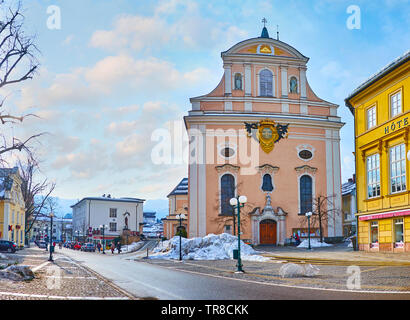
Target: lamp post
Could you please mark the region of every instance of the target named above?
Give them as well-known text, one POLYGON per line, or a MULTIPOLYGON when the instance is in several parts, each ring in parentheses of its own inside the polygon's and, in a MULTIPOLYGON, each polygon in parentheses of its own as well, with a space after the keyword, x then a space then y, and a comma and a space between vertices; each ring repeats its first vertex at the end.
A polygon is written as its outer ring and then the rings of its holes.
POLYGON ((238 197, 230 199, 230 203, 233 208, 237 208, 237 212, 238 220, 237 224, 238 226, 238 250, 237 267, 237 271, 234 273, 243 273, 244 271, 242 268, 241 256, 240 249, 240 237, 241 233, 240 228, 240 208, 244 207, 244 206, 247 201, 247 197, 245 196, 238 196, 238 197))
POLYGON ((51 211, 50 216, 51 221, 50 234, 50 251, 49 249, 50 253, 49 260, 47 261, 53 261, 53 259, 52 254, 54 250, 53 241, 53 219, 54 215, 51 211))
POLYGON ((80 231, 78 230, 76 230, 77 238, 77 242, 79 242, 79 235, 80 231))
POLYGON ((310 233, 310 219, 312 215, 312 212, 306 212, 305 214, 308 220, 308 250, 311 250, 310 233))
POLYGON ((105 242, 104 233, 106 226, 104 225, 100 225, 100 228, 102 232, 103 248, 103 254, 105 254, 105 242))
POLYGON ((181 238, 182 238, 181 232, 182 226, 182 220, 186 219, 184 214, 179 214, 175 216, 179 221, 179 260, 182 261, 182 242, 181 238))

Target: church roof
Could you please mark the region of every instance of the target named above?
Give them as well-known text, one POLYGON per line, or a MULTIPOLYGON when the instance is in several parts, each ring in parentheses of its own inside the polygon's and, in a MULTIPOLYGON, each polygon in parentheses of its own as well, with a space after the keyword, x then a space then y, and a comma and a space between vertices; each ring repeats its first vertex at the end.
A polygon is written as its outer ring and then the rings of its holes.
POLYGON ((167 197, 171 196, 172 195, 184 195, 188 194, 188 178, 183 178, 180 182, 171 192, 167 197))
POLYGON ((269 34, 267 28, 265 27, 262 29, 261 38, 269 38, 269 34))

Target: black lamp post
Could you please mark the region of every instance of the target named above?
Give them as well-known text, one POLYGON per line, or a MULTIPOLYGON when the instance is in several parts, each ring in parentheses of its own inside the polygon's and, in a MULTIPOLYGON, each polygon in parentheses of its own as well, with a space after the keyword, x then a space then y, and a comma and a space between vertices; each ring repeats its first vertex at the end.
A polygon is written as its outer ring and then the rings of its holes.
POLYGON ((105 243, 104 232, 106 227, 104 226, 106 225, 100 225, 100 228, 102 232, 103 248, 103 254, 105 254, 105 243))
POLYGON ((184 214, 179 214, 175 216, 179 221, 179 260, 182 261, 182 244, 181 246, 182 240, 181 241, 182 236, 181 234, 182 228, 182 220, 186 219, 184 214))
POLYGON ((232 207, 237 209, 238 223, 237 222, 238 233, 238 250, 237 267, 237 271, 234 273, 242 273, 245 271, 241 268, 243 267, 241 260, 240 245, 240 237, 241 233, 240 228, 240 208, 244 207, 244 206, 247 201, 247 197, 245 196, 238 196, 238 197, 230 199, 230 203, 232 207))
POLYGON ((49 249, 50 253, 49 260, 47 261, 53 261, 53 259, 52 254, 54 250, 53 241, 53 220, 54 214, 52 213, 50 213, 51 224, 50 231, 50 251, 49 249))
POLYGON ((309 212, 305 213, 305 214, 308 220, 308 250, 311 250, 310 234, 310 219, 312 215, 312 212, 309 212))

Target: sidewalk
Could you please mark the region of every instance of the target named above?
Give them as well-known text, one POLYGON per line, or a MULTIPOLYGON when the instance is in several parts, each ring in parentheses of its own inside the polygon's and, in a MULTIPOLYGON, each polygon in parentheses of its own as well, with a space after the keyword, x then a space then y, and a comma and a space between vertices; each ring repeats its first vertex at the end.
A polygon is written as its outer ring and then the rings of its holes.
POLYGON ((34 279, 30 281, 17 281, 0 280, 0 300, 97 300, 128 300, 134 298, 118 288, 105 279, 94 272, 80 265, 68 257, 58 252, 58 248, 53 255, 54 262, 48 262, 49 253, 43 249, 35 248, 26 248, 13 254, 5 254, 8 258, 7 263, 12 263, 17 262, 21 265, 29 265, 35 275, 34 279))
POLYGON ((367 265, 371 266, 378 265, 405 266, 410 266, 410 252, 399 253, 381 252, 376 252, 354 251, 345 244, 337 244, 331 247, 315 248, 309 250, 305 248, 299 248, 291 246, 282 247, 266 246, 259 246, 255 248, 261 255, 272 258, 275 260, 285 260, 291 262, 306 262, 322 264, 347 265, 355 264, 358 265, 367 265))

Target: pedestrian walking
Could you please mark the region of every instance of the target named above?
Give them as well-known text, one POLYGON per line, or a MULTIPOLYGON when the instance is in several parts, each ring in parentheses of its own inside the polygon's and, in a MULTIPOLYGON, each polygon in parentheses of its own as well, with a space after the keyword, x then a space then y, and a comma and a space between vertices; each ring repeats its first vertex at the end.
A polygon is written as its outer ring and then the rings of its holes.
POLYGON ((119 242, 118 241, 117 246, 118 254, 122 253, 121 252, 121 243, 119 242))
POLYGON ((301 243, 299 235, 296 233, 295 238, 296 242, 296 246, 297 246, 301 243))
POLYGON ((100 254, 101 248, 101 243, 99 242, 98 241, 97 246, 98 251, 100 254))
POLYGON ((112 254, 114 254, 115 246, 114 241, 111 245, 111 250, 112 254))

